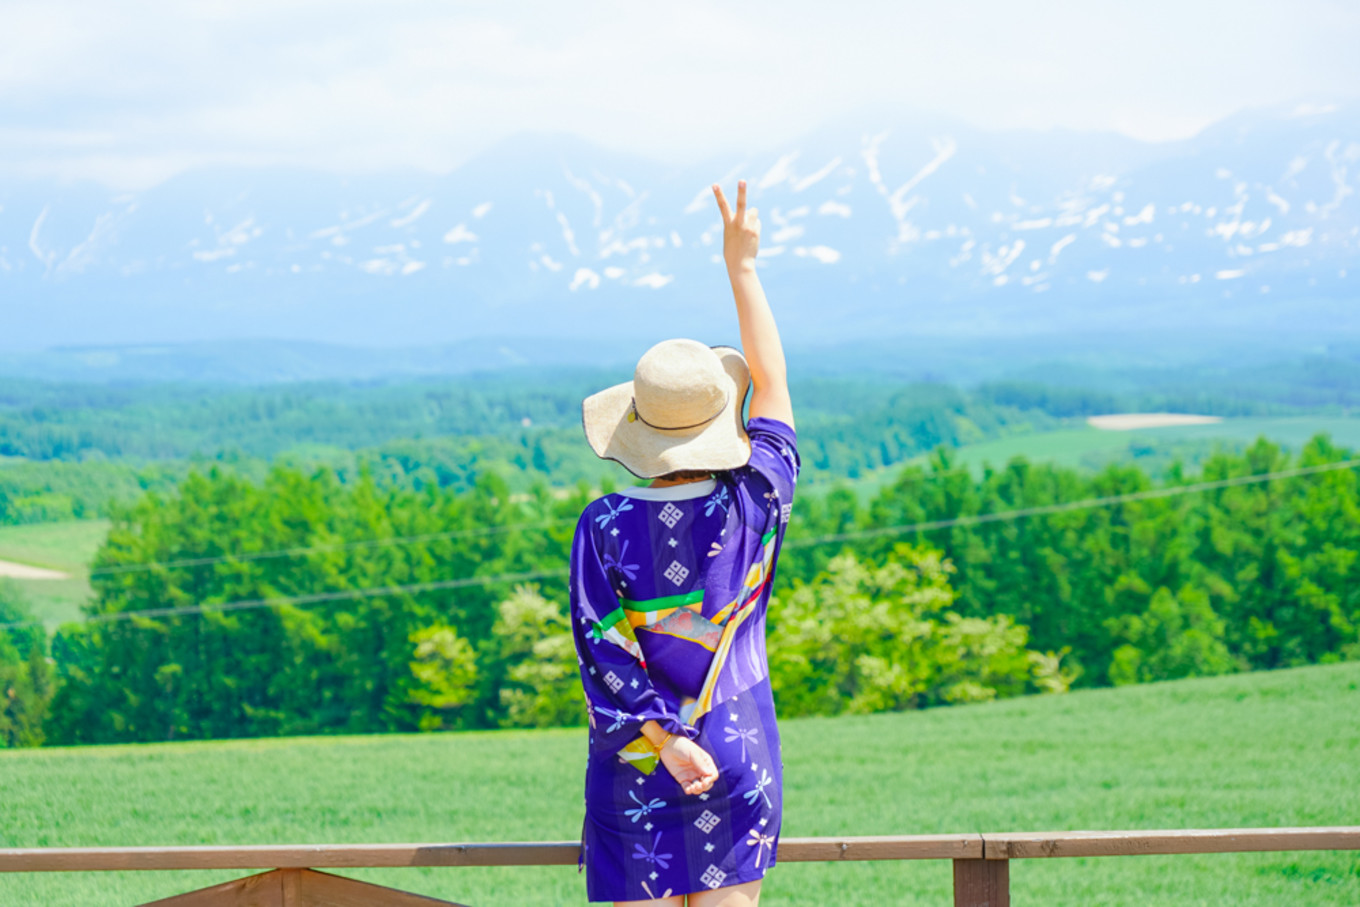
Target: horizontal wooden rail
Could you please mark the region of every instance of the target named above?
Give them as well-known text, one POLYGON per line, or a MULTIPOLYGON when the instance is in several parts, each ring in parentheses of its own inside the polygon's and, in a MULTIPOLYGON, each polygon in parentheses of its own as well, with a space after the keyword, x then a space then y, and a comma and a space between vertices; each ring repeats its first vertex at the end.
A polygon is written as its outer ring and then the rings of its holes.
POLYGON ((1243 829, 1105 831, 1076 831, 990 834, 984 835, 986 860, 998 860, 1025 858, 1158 855, 1327 850, 1360 850, 1360 827, 1299 827, 1243 829))
MULTIPOLYGON (((162 907, 325 907, 354 904, 387 907, 452 904, 314 871, 318 868, 439 867, 576 865, 579 854, 578 842, 530 842, 522 843, 410 844, 344 844, 176 847, 32 848, 0 849, 0 872, 223 869, 270 869, 266 873, 155 902, 162 907)), ((1360 850, 1360 826, 1338 827, 1182 830, 1082 831, 904 836, 782 838, 778 846, 780 862, 812 862, 945 859, 953 861, 955 907, 1009 907, 1009 864, 1012 859, 1072 857, 1334 850, 1360 850)))
MULTIPOLYGON (((399 844, 364 844, 76 848, 0 849, 0 872, 294 868, 364 868, 576 865, 579 855, 579 842, 548 842, 544 843, 399 844)), ((786 838, 779 841, 778 860, 792 862, 859 860, 977 859, 984 857, 983 836, 969 835, 786 838)))

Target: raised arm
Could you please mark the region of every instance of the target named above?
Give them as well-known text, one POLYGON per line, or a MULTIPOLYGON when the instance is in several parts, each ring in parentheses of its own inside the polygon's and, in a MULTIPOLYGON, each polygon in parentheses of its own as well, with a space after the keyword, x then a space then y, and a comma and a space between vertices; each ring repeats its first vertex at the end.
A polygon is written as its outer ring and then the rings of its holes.
POLYGON ((793 426, 794 421, 787 381, 787 367, 775 320, 756 272, 755 263, 758 250, 760 226, 756 209, 746 207, 746 184, 744 180, 738 183, 737 208, 732 212, 720 186, 714 183, 713 189, 724 223, 724 257, 735 300, 743 350, 751 372, 753 385, 749 416, 772 418, 793 426))

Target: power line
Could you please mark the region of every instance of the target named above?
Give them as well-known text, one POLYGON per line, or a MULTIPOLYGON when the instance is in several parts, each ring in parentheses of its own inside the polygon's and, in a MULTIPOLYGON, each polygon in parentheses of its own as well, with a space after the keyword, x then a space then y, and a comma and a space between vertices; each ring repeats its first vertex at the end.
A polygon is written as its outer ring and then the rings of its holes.
MULTIPOLYGON (((575 523, 574 517, 559 520, 414 535, 385 537, 376 539, 347 542, 325 543, 265 551, 153 561, 97 568, 86 574, 90 577, 146 572, 157 569, 169 569, 210 565, 229 562, 249 562, 299 556, 316 552, 350 550, 377 547, 401 547, 407 545, 458 538, 538 530, 575 523)), ((920 479, 931 481, 953 475, 972 474, 972 470, 965 468, 923 474, 920 479)), ((904 464, 903 469, 919 464, 904 464)))
POLYGON ((379 597, 511 582, 518 582, 566 576, 568 569, 558 568, 484 577, 471 577, 384 587, 362 587, 357 589, 229 602, 100 614, 89 617, 82 623, 104 623, 135 618, 171 617, 203 613, 209 611, 233 611, 290 605, 301 605, 379 597))
POLYGON ((255 561, 288 557, 323 551, 348 550, 370 547, 400 546, 415 543, 543 529, 576 522, 573 518, 529 524, 517 524, 405 536, 398 536, 359 541, 330 543, 260 552, 247 552, 238 554, 211 556, 113 566, 90 571, 89 577, 151 571, 158 568, 171 568, 208 565, 233 561, 255 561))
POLYGON ((804 540, 792 540, 783 547, 810 547, 836 541, 847 541, 959 526, 1013 520, 1037 515, 1093 508, 1103 506, 1174 496, 1337 470, 1360 466, 1360 458, 1315 466, 1255 475, 1122 494, 992 513, 958 517, 903 525, 856 530, 804 540))
MULTIPOLYGON (((957 526, 1016 520, 1033 516, 1169 497, 1359 467, 1360 458, 1314 466, 1191 484, 992 513, 857 530, 788 541, 784 548, 805 548, 830 543, 926 531, 957 526)), ((94 615, 75 623, 105 623, 144 618, 170 617, 203 613, 207 611, 232 611, 357 599, 563 577, 569 575, 567 568, 471 577, 393 586, 371 587, 295 596, 282 596, 222 603, 116 612, 94 615)), ((40 620, 0 624, 0 629, 16 629, 44 625, 40 620)))

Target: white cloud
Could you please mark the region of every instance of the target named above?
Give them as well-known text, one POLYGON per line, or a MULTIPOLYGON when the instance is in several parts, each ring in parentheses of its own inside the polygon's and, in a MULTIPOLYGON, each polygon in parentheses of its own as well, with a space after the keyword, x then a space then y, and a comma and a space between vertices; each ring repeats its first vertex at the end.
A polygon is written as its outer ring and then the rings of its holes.
MULTIPOLYGON (((446 172, 501 139, 528 130, 572 132, 599 144, 678 163, 739 148, 775 148, 850 110, 885 119, 907 107, 949 113, 986 126, 1113 128, 1150 140, 1184 136, 1242 107, 1273 104, 1360 83, 1360 6, 1318 0, 1185 3, 1154 0, 1135 5, 1003 2, 927 5, 874 2, 834 11, 810 0, 637 4, 588 0, 584 3, 450 4, 424 0, 382 5, 349 0, 42 0, 7 0, 0 16, 0 170, 94 177, 122 185, 146 185, 180 170, 209 163, 303 164, 350 172, 408 166, 446 172), (1129 48, 1156 47, 1157 53, 1129 53, 1117 68, 1107 65, 1111 33, 1129 48), (760 105, 725 104, 734 85, 759 86, 760 105)), ((800 188, 833 165, 801 158, 770 179, 801 176, 800 188)))

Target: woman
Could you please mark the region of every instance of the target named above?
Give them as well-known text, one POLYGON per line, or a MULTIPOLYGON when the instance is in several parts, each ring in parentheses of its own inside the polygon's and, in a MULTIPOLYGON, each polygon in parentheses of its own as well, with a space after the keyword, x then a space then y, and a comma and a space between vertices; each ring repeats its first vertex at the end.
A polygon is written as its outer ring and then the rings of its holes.
POLYGON ((582 404, 586 437, 598 456, 617 461, 652 484, 605 496, 587 506, 576 529, 571 566, 571 617, 590 719, 582 857, 591 901, 697 907, 756 905, 763 874, 774 863, 782 813, 782 765, 764 646, 765 608, 799 468, 784 356, 774 320, 754 267, 760 234, 757 212, 746 208, 746 184, 740 182, 735 213, 717 184, 713 188, 724 223, 724 252, 746 357, 736 350, 677 339, 656 345, 641 358, 633 380, 590 397, 582 404), (742 422, 743 402, 751 385, 750 423, 742 422))

